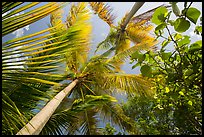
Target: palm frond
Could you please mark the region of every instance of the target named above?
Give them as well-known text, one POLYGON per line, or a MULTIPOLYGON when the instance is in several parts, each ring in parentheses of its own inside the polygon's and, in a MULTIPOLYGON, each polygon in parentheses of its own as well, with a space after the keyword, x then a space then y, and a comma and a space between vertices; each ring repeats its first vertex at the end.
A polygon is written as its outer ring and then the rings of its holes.
POLYGON ((141 45, 143 42, 147 44, 145 45, 148 46, 144 49, 148 49, 152 46, 156 44, 156 42, 155 38, 149 35, 149 31, 153 29, 153 26, 149 24, 150 25, 145 25, 143 24, 147 21, 143 20, 145 21, 142 21, 138 23, 134 24, 136 23, 129 23, 126 30, 127 34, 131 41, 135 43, 136 44, 140 43, 141 45))
POLYGON ((90 5, 95 14, 99 14, 98 15, 101 19, 107 23, 108 23, 108 24, 110 27, 113 26, 114 19, 117 17, 111 13, 113 9, 107 4, 106 4, 103 2, 89 2, 90 5))
POLYGON ((12 101, 9 97, 10 96, 7 96, 5 92, 2 92, 3 97, 2 100, 2 105, 4 108, 2 112, 3 118, 3 119, 5 122, 3 124, 3 128, 7 127, 11 127, 10 128, 6 130, 9 130, 10 134, 14 134, 18 131, 20 126, 22 126, 27 122, 27 118, 22 114, 16 105, 15 102, 12 101), (5 111, 6 110, 8 111, 5 111))
POLYGON ((87 4, 88 3, 81 2, 77 4, 79 5, 72 5, 70 12, 70 13, 67 17, 67 24, 66 24, 68 29, 74 29, 78 31, 78 35, 74 35, 77 37, 77 40, 73 42, 73 45, 78 46, 80 46, 81 50, 79 50, 76 52, 72 52, 72 54, 66 54, 66 62, 68 70, 66 71, 71 71, 77 73, 75 72, 79 71, 80 66, 86 62, 87 60, 90 43, 91 26, 89 21, 88 21, 90 18, 90 13, 88 9, 86 8, 87 4))
POLYGON ((115 88, 117 92, 125 92, 129 95, 136 96, 134 95, 141 96, 151 96, 153 95, 153 91, 150 90, 151 85, 151 80, 145 79, 141 76, 140 75, 126 74, 109 74, 103 77, 105 78, 102 81, 103 85, 102 88, 105 89, 110 89, 110 91, 114 91, 115 88))
MULTIPOLYGON (((17 15, 16 14, 34 6, 39 3, 32 3, 23 6, 15 10, 14 10, 6 15, 5 14, 5 18, 3 15, 2 28, 2 35, 4 36, 18 29, 28 25, 41 19, 48 15, 52 12, 60 8, 66 4, 62 3, 59 4, 55 3, 51 3, 45 4, 45 5, 38 8, 36 8, 23 14, 17 15)), ((16 3, 11 3, 10 7, 9 9, 7 5, 3 5, 6 7, 2 9, 8 9, 3 12, 7 11, 8 12, 12 9, 14 9, 11 7, 16 7, 16 3)))
POLYGON ((96 46, 95 54, 98 50, 102 50, 105 49, 105 50, 111 47, 114 47, 115 46, 116 38, 118 34, 116 30, 114 28, 110 28, 110 31, 107 37, 106 38, 106 39, 99 43, 97 47, 96 46))
MULTIPOLYGON (((86 95, 83 102, 83 99, 79 99, 75 100, 71 106, 67 108, 61 109, 60 108, 56 110, 56 111, 51 117, 43 129, 41 133, 42 134, 54 134, 52 135, 58 134, 62 134, 66 133, 69 134, 74 134, 74 133, 77 129, 84 134, 88 134, 97 133, 95 129, 97 129, 95 116, 97 111, 94 108, 101 106, 103 103, 114 102, 117 100, 115 98, 108 95, 96 96, 90 95, 86 95), (64 132, 61 131, 63 130, 64 132)), ((66 103, 68 102, 63 102, 66 103)))
POLYGON ((88 63, 85 64, 83 68, 82 66, 81 73, 80 77, 82 77, 86 76, 86 80, 88 80, 93 81, 101 76, 111 72, 113 73, 114 66, 109 63, 108 63, 103 60, 107 60, 107 57, 97 56, 95 56, 91 58, 88 63))
POLYGON ((109 103, 104 104, 102 108, 99 111, 100 116, 103 120, 104 121, 108 121, 115 125, 117 125, 122 129, 127 131, 131 134, 138 134, 136 135, 140 134, 136 127, 136 123, 130 118, 124 114, 124 112, 119 104, 115 104, 111 102, 109 103))
POLYGON ((143 13, 132 18, 131 17, 131 21, 129 22, 138 23, 145 20, 146 22, 150 20, 151 19, 154 12, 157 8, 162 7, 163 7, 163 6, 167 8, 172 7, 170 6, 165 6, 164 4, 162 5, 161 5, 157 7, 147 11, 143 13))
POLYGON ((2 2, 2 14, 6 13, 7 12, 20 5, 24 3, 22 2, 2 2))
POLYGON ((136 44, 128 49, 125 50, 107 59, 106 61, 108 64, 117 65, 117 63, 121 64, 119 63, 126 61, 135 51, 146 50, 151 50, 149 46, 149 44, 147 40, 146 42, 144 42, 136 44))

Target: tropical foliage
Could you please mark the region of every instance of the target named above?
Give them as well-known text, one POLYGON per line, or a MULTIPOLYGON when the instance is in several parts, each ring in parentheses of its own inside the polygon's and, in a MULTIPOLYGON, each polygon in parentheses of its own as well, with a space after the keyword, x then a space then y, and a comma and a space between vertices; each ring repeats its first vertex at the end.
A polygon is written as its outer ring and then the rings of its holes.
MULTIPOLYGON (((163 39, 160 49, 156 52, 149 51, 145 53, 135 52, 132 56, 132 60, 137 62, 133 67, 141 66, 140 70, 142 75, 154 79, 154 85, 152 89, 157 91, 153 98, 132 98, 128 100, 127 104, 124 104, 124 109, 126 113, 129 116, 133 118, 139 123, 141 132, 144 134, 161 134, 166 135, 173 134, 202 134, 202 87, 202 39, 195 42, 191 42, 192 40, 188 34, 184 34, 192 24, 196 24, 198 19, 200 18, 200 11, 193 7, 191 7, 191 3, 184 2, 184 8, 181 12, 176 3, 172 2, 172 10, 168 10, 164 7, 161 7, 156 10, 152 18, 152 22, 156 24, 155 33, 159 38, 163 39), (167 51, 167 47, 172 44, 174 46, 174 50, 170 52, 167 51), (171 19, 173 12, 176 15, 177 19, 171 19), (170 27, 174 27, 174 32, 170 31, 170 27), (164 35, 167 31, 168 36, 164 35)), ((202 30, 197 29, 202 28, 202 24, 194 27, 197 35, 202 35, 202 30)))

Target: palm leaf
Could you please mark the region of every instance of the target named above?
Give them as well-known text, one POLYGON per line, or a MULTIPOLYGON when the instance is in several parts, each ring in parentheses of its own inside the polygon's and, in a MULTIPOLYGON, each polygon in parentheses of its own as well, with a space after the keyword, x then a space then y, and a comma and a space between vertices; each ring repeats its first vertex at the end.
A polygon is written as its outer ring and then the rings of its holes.
MULTIPOLYGON (((4 36, 18 29, 28 25, 38 20, 43 18, 48 15, 52 12, 58 9, 63 6, 64 6, 64 3, 59 4, 53 3, 49 3, 45 5, 30 11, 20 15, 15 16, 11 16, 11 14, 4 19, 2 23, 2 35, 4 36)), ((15 10, 14 10, 12 14, 16 14, 20 12, 21 11, 23 11, 29 7, 28 5, 25 5, 19 9, 15 10)), ((34 3, 31 7, 35 5, 34 3)))
POLYGON ((76 52, 72 52, 72 54, 67 54, 66 57, 67 71, 71 71, 76 73, 79 69, 81 65, 85 63, 87 60, 87 52, 89 51, 90 41, 91 27, 90 22, 87 21, 90 19, 90 13, 88 9, 86 8, 87 4, 83 2, 82 2, 75 5, 73 4, 70 10, 70 14, 67 17, 66 25, 67 25, 68 30, 71 29, 75 29, 78 31, 78 35, 74 35, 76 36, 78 40, 76 40, 73 44, 81 47, 81 50, 79 50, 76 52))
POLYGON ((104 50, 105 48, 105 50, 111 47, 114 47, 115 46, 116 38, 118 34, 117 31, 116 32, 114 28, 110 28, 110 31, 108 35, 104 41, 100 42, 96 48, 95 53, 99 50, 104 50))
POLYGON ((98 15, 101 19, 107 23, 108 23, 108 24, 110 27, 113 26, 114 19, 116 18, 115 15, 114 15, 111 13, 113 9, 107 4, 106 4, 103 2, 89 2, 90 5, 95 14, 99 14, 98 15))
POLYGON ((18 6, 24 3, 22 2, 2 2, 2 14, 3 14, 18 6))
MULTIPOLYGON (((77 129, 84 134, 91 133, 96 133, 96 121, 94 116, 96 115, 96 110, 92 108, 94 108, 98 106, 100 106, 104 103, 115 101, 116 101, 115 98, 112 97, 107 95, 97 96, 87 95, 86 97, 85 95, 84 101, 81 99, 79 99, 75 100, 71 106, 72 107, 62 108, 64 109, 59 108, 57 109, 45 126, 42 131, 41 134, 54 134, 52 135, 59 134, 63 134, 65 133, 70 134, 74 134, 74 133, 77 129), (64 130, 64 133, 60 131, 64 130), (87 113, 88 115, 84 114, 87 113)), ((66 103, 68 102, 63 102, 66 103)))
POLYGON ((149 24, 150 25, 145 25, 143 24, 147 21, 143 20, 145 21, 142 21, 138 23, 130 23, 127 25, 127 29, 126 30, 127 34, 131 41, 135 43, 136 44, 140 43, 140 44, 144 42, 145 43, 149 43, 149 45, 145 44, 147 45, 146 49, 150 49, 148 48, 156 44, 156 41, 154 37, 150 36, 149 37, 149 33, 148 35, 149 31, 153 29, 153 26, 149 24))
POLYGON ((157 7, 147 11, 143 13, 132 18, 131 17, 131 21, 129 22, 138 23, 145 20, 145 21, 149 21, 152 17, 153 14, 156 9, 160 7, 164 7, 168 8, 172 6, 165 6, 164 4, 162 5, 161 5, 157 7))
POLYGON ((109 74, 103 77, 105 78, 102 81, 102 83, 104 83, 102 88, 107 89, 112 89, 113 92, 115 88, 116 90, 117 88, 117 92, 126 92, 130 94, 128 95, 148 96, 152 96, 153 94, 153 93, 150 89, 151 85, 152 85, 150 80, 145 79, 142 77, 138 75, 124 74, 109 74))
POLYGON ((130 118, 125 115, 124 112, 119 104, 114 104, 111 102, 109 103, 104 104, 102 108, 99 110, 100 118, 102 118, 104 122, 105 121, 110 122, 114 124, 114 125, 118 125, 120 128, 121 129, 128 131, 131 134, 138 134, 136 135, 140 134, 136 126, 136 124, 133 119, 130 118))

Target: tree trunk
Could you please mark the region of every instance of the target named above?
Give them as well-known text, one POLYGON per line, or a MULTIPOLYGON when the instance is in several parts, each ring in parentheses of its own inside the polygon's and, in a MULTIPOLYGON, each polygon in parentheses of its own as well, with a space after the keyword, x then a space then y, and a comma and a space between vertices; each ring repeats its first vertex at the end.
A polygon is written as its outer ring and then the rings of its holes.
POLYGON ((27 125, 26 125, 15 135, 38 135, 41 131, 49 119, 55 111, 59 105, 62 101, 75 86, 78 82, 78 79, 76 79, 63 90, 58 93, 54 98, 47 103, 45 107, 30 120, 27 125))
POLYGON ((121 30, 124 31, 126 27, 130 20, 134 15, 140 8, 145 2, 136 2, 127 16, 126 21, 125 19, 123 26, 122 24, 121 30))

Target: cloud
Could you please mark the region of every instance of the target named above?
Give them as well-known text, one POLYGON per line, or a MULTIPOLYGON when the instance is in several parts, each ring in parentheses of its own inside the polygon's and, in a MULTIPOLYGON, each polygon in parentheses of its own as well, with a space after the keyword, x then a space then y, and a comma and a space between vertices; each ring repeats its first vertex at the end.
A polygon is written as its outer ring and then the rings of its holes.
POLYGON ((26 26, 17 30, 12 33, 13 35, 17 35, 14 37, 17 38, 23 36, 26 29, 28 32, 29 28, 29 25, 26 26))

